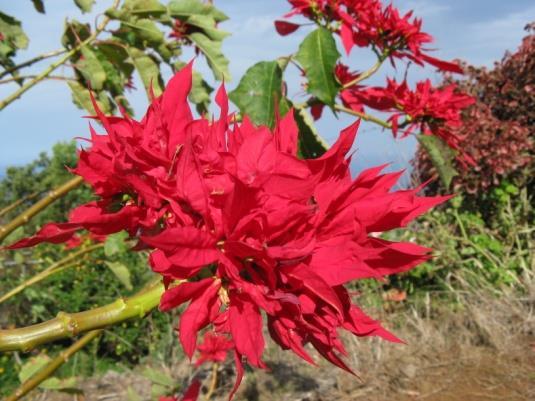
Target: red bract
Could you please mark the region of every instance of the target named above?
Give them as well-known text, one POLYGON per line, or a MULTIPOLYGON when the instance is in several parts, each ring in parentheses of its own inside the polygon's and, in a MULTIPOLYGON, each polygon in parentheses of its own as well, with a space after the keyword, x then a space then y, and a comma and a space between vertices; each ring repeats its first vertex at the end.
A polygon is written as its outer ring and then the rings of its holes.
POLYGON ((223 336, 233 343, 239 383, 243 374, 243 361, 260 368, 265 366, 262 357, 265 344, 263 332, 265 315, 270 335, 282 348, 291 350, 310 363, 314 363, 306 345, 310 345, 333 364, 351 372, 341 357, 347 354, 339 334, 341 328, 360 336, 379 336, 390 341, 400 341, 354 304, 344 285, 357 279, 376 278, 408 270, 429 258, 429 249, 407 242, 389 242, 370 234, 406 226, 411 221, 447 197, 417 197, 418 190, 392 191, 401 173, 382 173, 384 166, 368 169, 354 179, 350 176, 348 155, 357 132, 358 122, 344 130, 334 145, 321 158, 306 160, 298 159, 298 129, 292 112, 277 120, 274 130, 256 126, 244 115, 242 123, 229 125, 228 102, 224 87, 217 92, 216 101, 221 110, 219 121, 193 117, 186 99, 191 88, 192 71, 189 65, 172 78, 161 97, 155 99, 140 123, 127 117, 106 117, 97 110, 97 116, 108 135, 91 134, 91 148, 80 151, 80 160, 75 172, 89 183, 101 200, 78 207, 71 214, 69 223, 47 225, 36 237, 17 243, 13 247, 33 245, 44 241, 63 242, 77 230, 84 229, 99 235, 124 230, 140 241, 136 249, 151 248, 150 263, 153 270, 163 276, 168 287, 161 300, 160 309, 169 310, 187 303, 179 323, 179 337, 186 354, 191 358, 197 348, 216 360, 222 356, 213 344, 197 345, 198 332, 210 325, 216 336, 223 336))
POLYGON ((310 19, 327 23, 334 22, 340 26, 338 31, 345 49, 348 54, 354 46, 363 47, 371 47, 383 57, 388 57, 392 60, 405 58, 420 65, 429 64, 443 71, 459 73, 463 72, 457 63, 444 61, 428 55, 424 46, 434 41, 432 36, 422 31, 422 19, 414 18, 412 10, 402 16, 398 9, 391 4, 385 7, 380 0, 340 0, 322 1, 288 0, 294 9, 285 16, 288 17, 300 14, 310 19))
POLYGON ((341 97, 345 104, 354 110, 361 111, 363 105, 379 110, 393 113, 389 119, 392 125, 393 135, 397 135, 400 125, 404 127, 403 136, 407 135, 417 128, 424 134, 440 136, 451 148, 459 149, 460 138, 456 134, 457 130, 462 124, 461 111, 475 102, 471 96, 456 91, 456 85, 452 84, 441 88, 434 88, 429 80, 417 83, 415 89, 411 90, 405 81, 400 84, 394 80, 388 79, 386 88, 376 87, 351 89, 342 92, 341 97), (399 121, 402 117, 406 118, 403 122, 399 121))

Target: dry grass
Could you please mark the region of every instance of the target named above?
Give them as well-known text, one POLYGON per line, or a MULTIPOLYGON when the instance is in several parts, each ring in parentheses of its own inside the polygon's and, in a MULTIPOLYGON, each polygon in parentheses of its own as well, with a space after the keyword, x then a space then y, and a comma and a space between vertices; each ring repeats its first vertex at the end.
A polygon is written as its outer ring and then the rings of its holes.
MULTIPOLYGON (((248 371, 236 400, 259 401, 383 401, 395 399, 399 401, 483 401, 487 400, 520 401, 535 399, 535 281, 531 272, 524 277, 521 291, 503 291, 497 294, 495 290, 468 287, 451 293, 454 299, 445 306, 444 297, 431 294, 428 302, 418 306, 402 305, 384 315, 385 324, 406 341, 407 345, 391 344, 375 339, 359 339, 347 336, 346 342, 353 366, 359 373, 360 379, 320 361, 319 369, 309 366, 289 353, 273 347, 268 350, 266 358, 272 372, 248 371)), ((139 373, 130 372, 126 374, 109 373, 101 378, 87 379, 83 385, 86 401, 142 401, 155 399, 150 393, 150 382, 139 373), (128 387, 137 394, 137 399, 128 394, 128 387)), ((213 400, 226 400, 234 379, 232 363, 220 368, 219 378, 220 384, 213 400)), ((179 382, 184 382, 193 371, 184 361, 176 361, 172 366, 160 367, 179 382)), ((33 399, 57 401, 73 400, 72 396, 44 393, 33 399)), ((209 366, 203 377, 208 375, 209 366)))

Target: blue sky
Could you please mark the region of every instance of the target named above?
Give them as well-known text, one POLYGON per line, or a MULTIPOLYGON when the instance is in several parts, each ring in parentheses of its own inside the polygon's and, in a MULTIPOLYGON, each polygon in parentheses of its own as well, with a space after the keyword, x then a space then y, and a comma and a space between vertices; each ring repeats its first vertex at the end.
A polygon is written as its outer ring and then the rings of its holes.
MULTIPOLYGON (((396 0, 395 4, 403 10, 413 9, 424 21, 424 30, 436 37, 434 56, 446 59, 460 58, 472 64, 490 66, 508 50, 515 50, 524 34, 523 27, 531 20, 535 20, 535 3, 531 0, 502 1, 498 0, 396 0)), ((0 134, 2 138, 0 149, 0 172, 7 166, 25 163, 35 158, 39 152, 48 150, 58 141, 88 135, 87 120, 80 118, 85 114, 72 104, 67 86, 61 81, 47 81, 36 86, 0 114, 0 134)), ((288 37, 278 37, 273 27, 273 21, 289 10, 286 0, 215 0, 216 5, 230 16, 231 20, 222 24, 221 28, 233 33, 224 43, 223 50, 231 61, 230 67, 233 80, 228 85, 231 90, 248 67, 261 60, 268 60, 294 52, 307 32, 303 29, 288 37)), ((70 17, 93 23, 96 14, 111 4, 111 0, 97 0, 97 6, 91 15, 82 15, 74 6, 72 0, 45 0, 47 11, 45 16, 35 12, 30 1, 2 2, 1 10, 20 19, 31 41, 28 51, 21 52, 17 60, 22 61, 40 53, 58 48, 64 19, 70 17)), ((393 168, 406 167, 416 146, 411 138, 395 141, 388 132, 384 132, 371 125, 363 124, 355 145, 354 169, 384 162, 393 162, 393 168)), ((340 129, 352 122, 350 118, 342 116, 339 120, 327 113, 318 125, 321 134, 330 142, 334 141, 340 129)), ((367 50, 355 49, 347 61, 356 69, 365 69, 373 64, 374 58, 367 50)), ((137 118, 141 118, 147 104, 144 91, 131 92, 129 98, 135 109, 137 118)), ((441 77, 432 70, 412 67, 410 77, 411 81, 428 77, 437 82, 441 77)), ((379 85, 387 74, 391 76, 405 72, 403 67, 398 72, 386 67, 371 82, 379 85)), ((289 94, 295 99, 304 99, 298 84, 290 85, 289 94)), ((16 88, 12 85, 0 85, 0 98, 4 97, 16 88)), ((212 79, 202 59, 197 60, 196 67, 212 79)), ((298 72, 292 69, 287 76, 290 82, 299 82, 298 72)), ((46 66, 45 61, 25 73, 36 73, 46 66)), ((184 59, 191 57, 191 53, 186 53, 184 59)), ((143 87, 138 81, 137 88, 143 87)))

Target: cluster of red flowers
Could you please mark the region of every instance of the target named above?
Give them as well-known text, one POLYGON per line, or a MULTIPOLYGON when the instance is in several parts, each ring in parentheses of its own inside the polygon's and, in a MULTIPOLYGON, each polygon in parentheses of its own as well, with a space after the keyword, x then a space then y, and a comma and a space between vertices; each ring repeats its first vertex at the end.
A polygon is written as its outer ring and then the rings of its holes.
POLYGON ((377 278, 405 271, 428 259, 429 249, 407 242, 389 242, 371 234, 401 227, 448 197, 418 197, 418 190, 391 191, 402 173, 381 173, 384 166, 368 169, 354 179, 350 176, 348 155, 358 128, 358 122, 344 130, 334 145, 320 159, 298 159, 298 130, 292 111, 278 120, 273 132, 264 126, 256 127, 244 116, 241 124, 232 123, 224 87, 217 92, 216 101, 221 110, 220 118, 212 122, 205 118, 194 118, 187 102, 192 80, 191 63, 172 78, 162 96, 154 99, 141 123, 130 118, 105 116, 97 109, 97 117, 108 134, 100 135, 91 128, 91 147, 80 151, 78 166, 73 171, 90 184, 100 199, 76 208, 71 212, 67 223, 47 224, 33 237, 16 242, 11 248, 30 246, 45 241, 62 244, 83 228, 98 236, 125 230, 139 242, 135 249, 151 249, 150 264, 153 270, 162 275, 167 288, 160 302, 161 310, 167 311, 189 303, 180 317, 179 338, 186 353, 191 359, 198 348, 202 352, 199 361, 220 360, 232 348, 238 377, 234 392, 242 379, 244 359, 252 366, 264 367, 264 313, 271 338, 284 349, 289 349, 308 362, 315 364, 306 347, 308 343, 330 362, 350 372, 342 357, 347 354, 339 335, 340 328, 359 336, 379 336, 390 341, 400 341, 354 304, 345 284, 356 279, 377 278), (197 345, 198 332, 209 326, 212 332, 201 347, 197 345))
MULTIPOLYGON (((406 136, 418 128, 424 135, 435 135, 441 138, 452 148, 458 150, 461 138, 454 133, 462 124, 462 111, 475 102, 474 98, 463 93, 455 93, 456 85, 452 84, 439 88, 434 88, 429 80, 422 81, 416 84, 415 90, 411 90, 405 80, 400 84, 394 80, 388 78, 386 88, 378 87, 354 87, 342 92, 341 97, 344 104, 354 110, 363 111, 363 105, 378 110, 392 113, 389 118, 394 136, 397 136, 400 126, 400 118, 406 118, 401 124, 405 129, 402 136, 406 136)), ((469 162, 473 162, 468 155, 464 155, 469 162)))
MULTIPOLYGON (((338 25, 337 32, 341 38, 345 49, 348 54, 354 46, 363 47, 372 47, 375 52, 382 57, 387 57, 393 60, 406 58, 420 65, 429 64, 443 71, 462 73, 462 70, 457 63, 443 61, 428 55, 424 46, 434 41, 432 36, 422 31, 422 19, 413 18, 412 11, 402 16, 397 8, 392 5, 384 6, 381 0, 288 0, 294 9, 284 17, 289 17, 299 14, 318 22, 330 23, 336 21, 338 25)), ((300 25, 278 20, 276 26, 280 34, 285 35, 297 30, 300 25)))
MULTIPOLYGON (((388 58, 395 66, 395 60, 408 60, 422 66, 428 64, 433 66, 444 72, 463 73, 462 69, 457 63, 441 60, 428 55, 425 46, 433 41, 432 36, 422 31, 422 20, 413 17, 412 12, 403 15, 392 5, 384 6, 380 0, 288 0, 294 9, 284 17, 290 17, 299 14, 314 21, 320 25, 328 27, 339 35, 348 55, 354 46, 371 48, 381 62, 388 58)), ((395 137, 400 128, 405 128, 403 137, 418 128, 423 134, 439 136, 453 149, 460 150, 459 143, 461 138, 455 134, 460 123, 461 111, 473 103, 472 97, 458 92, 454 84, 444 88, 434 88, 428 80, 418 83, 413 91, 405 82, 399 83, 389 79, 385 88, 364 86, 362 82, 369 74, 361 75, 350 72, 348 67, 339 63, 334 73, 340 85, 340 97, 343 103, 355 111, 364 112, 364 106, 384 112, 392 113, 389 120, 395 137), (399 121, 403 116, 405 121, 400 125, 399 121)), ((295 31, 301 25, 283 21, 276 21, 275 25, 280 35, 286 35, 295 31)), ((324 105, 313 102, 311 112, 316 119, 320 117, 324 105)), ((469 155, 463 154, 462 158, 469 163, 474 164, 469 155)))

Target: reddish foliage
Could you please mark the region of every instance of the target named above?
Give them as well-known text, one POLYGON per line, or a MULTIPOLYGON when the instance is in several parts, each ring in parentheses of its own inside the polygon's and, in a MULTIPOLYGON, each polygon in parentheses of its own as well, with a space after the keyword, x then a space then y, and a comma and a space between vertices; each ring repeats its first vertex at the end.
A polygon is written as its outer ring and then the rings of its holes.
MULTIPOLYGON (((514 54, 508 54, 491 69, 467 67, 467 79, 457 83, 461 89, 473 95, 477 100, 476 104, 469 108, 463 118, 463 124, 454 129, 455 135, 462 139, 460 146, 478 162, 474 170, 465 170, 462 161, 457 161, 457 168, 463 173, 453 179, 455 187, 474 193, 481 193, 498 184, 502 179, 514 176, 533 163, 535 151, 535 36, 532 32, 535 25, 527 26, 529 35, 525 37, 519 49, 514 54)), ((425 180, 436 174, 425 150, 420 150, 415 158, 418 174, 425 180)), ((450 85, 448 79, 445 84, 450 85)))

